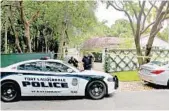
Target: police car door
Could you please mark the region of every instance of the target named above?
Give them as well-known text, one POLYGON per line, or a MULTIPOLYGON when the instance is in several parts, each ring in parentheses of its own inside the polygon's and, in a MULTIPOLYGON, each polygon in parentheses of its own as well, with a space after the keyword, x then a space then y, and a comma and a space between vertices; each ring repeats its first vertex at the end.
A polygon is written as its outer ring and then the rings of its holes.
POLYGON ((67 66, 63 64, 58 62, 54 62, 46 61, 44 67, 45 65, 45 75, 47 80, 45 82, 46 85, 45 90, 48 95, 59 96, 63 96, 76 95, 78 90, 78 79, 75 73, 73 74, 74 73, 69 73, 68 70, 71 69, 67 66))
POLYGON ((43 66, 42 68, 43 62, 41 61, 37 61, 33 62, 30 62, 22 64, 17 67, 17 69, 19 72, 18 77, 19 75, 19 77, 18 81, 20 82, 22 91, 22 95, 35 96, 43 96, 44 94, 44 88, 42 87, 43 85, 44 84, 39 81, 40 78, 43 78, 43 74, 42 72, 43 66))

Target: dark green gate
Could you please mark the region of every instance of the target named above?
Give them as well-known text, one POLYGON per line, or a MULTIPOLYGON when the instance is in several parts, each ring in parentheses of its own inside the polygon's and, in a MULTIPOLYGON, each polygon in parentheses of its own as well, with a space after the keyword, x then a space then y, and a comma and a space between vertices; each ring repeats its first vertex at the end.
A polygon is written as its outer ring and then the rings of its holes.
POLYGON ((7 66, 21 61, 35 59, 40 59, 42 57, 49 56, 47 57, 53 58, 52 53, 25 53, 23 54, 1 54, 1 62, 0 66, 2 67, 6 67, 7 66))

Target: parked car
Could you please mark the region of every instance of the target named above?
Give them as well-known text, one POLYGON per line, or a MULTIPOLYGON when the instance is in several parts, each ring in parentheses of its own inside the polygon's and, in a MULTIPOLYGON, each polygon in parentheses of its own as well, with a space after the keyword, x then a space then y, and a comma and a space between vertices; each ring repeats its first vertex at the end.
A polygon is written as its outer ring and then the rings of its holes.
POLYGON ((30 60, 17 63, 4 68, 1 68, 1 100, 7 102, 18 100, 19 100, 21 96, 86 96, 91 98, 92 99, 100 99, 104 97, 104 96, 112 93, 115 92, 118 87, 118 78, 109 74, 92 70, 85 71, 81 71, 74 67, 68 64, 63 62, 63 61, 51 59, 38 59, 36 60, 30 60))
POLYGON ((152 62, 145 64, 140 67, 139 74, 141 79, 145 82, 147 82, 159 85, 168 86, 169 88, 169 62, 168 62, 152 61, 152 62))

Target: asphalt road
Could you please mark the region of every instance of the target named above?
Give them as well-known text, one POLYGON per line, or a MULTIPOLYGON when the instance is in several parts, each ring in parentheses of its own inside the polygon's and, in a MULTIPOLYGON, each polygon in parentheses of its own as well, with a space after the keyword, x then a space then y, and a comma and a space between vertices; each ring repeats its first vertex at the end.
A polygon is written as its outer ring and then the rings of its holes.
POLYGON ((111 109, 118 110, 116 109, 125 110, 169 110, 169 90, 157 90, 153 91, 129 91, 117 92, 113 95, 109 97, 107 97, 101 100, 92 100, 80 97, 75 98, 67 97, 66 98, 62 97, 58 98, 58 97, 53 98, 46 97, 48 98, 40 97, 36 98, 34 97, 24 98, 20 101, 16 102, 8 103, 1 102, 1 110, 113 110, 111 109))

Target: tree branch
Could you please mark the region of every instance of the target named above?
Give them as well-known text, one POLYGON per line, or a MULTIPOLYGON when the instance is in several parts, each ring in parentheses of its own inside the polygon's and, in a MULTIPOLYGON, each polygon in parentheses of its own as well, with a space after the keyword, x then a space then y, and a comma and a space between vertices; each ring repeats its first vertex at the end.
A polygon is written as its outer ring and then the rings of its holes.
POLYGON ((156 4, 156 0, 153 4, 150 0, 149 3, 158 11, 159 10, 157 6, 154 4, 156 4))
POLYGON ((124 10, 116 7, 111 1, 106 2, 113 7, 115 9, 119 11, 123 11, 124 13, 124 10))
POLYGON ((159 32, 162 27, 158 27, 156 31, 151 35, 154 36, 159 32))
POLYGON ((160 19, 163 15, 164 13, 165 15, 166 11, 162 11, 167 2, 168 1, 162 1, 160 5, 159 10, 158 10, 156 19, 159 20, 160 20, 159 17, 160 19))
POLYGON ((137 20, 138 18, 138 16, 136 11, 133 6, 131 2, 129 2, 130 5, 133 11, 136 18, 137 20))
POLYGON ((145 24, 145 22, 153 7, 152 5, 145 16, 145 12, 143 12, 144 16, 143 25, 142 26, 142 30, 144 30, 145 24))
POLYGON ((23 9, 23 1, 19 1, 20 7, 20 12, 21 20, 24 22, 22 23, 27 23, 26 20, 25 15, 23 9))
POLYGON ((128 18, 132 29, 133 35, 135 35, 135 30, 132 19, 131 18, 128 12, 126 11, 124 11, 128 18))
POLYGON ((155 23, 155 21, 151 23, 150 23, 146 28, 141 31, 141 34, 143 34, 149 27, 155 23))
POLYGON ((115 9, 119 11, 125 12, 125 14, 126 14, 128 18, 132 29, 133 35, 135 35, 135 31, 134 27, 133 22, 128 12, 123 9, 117 7, 110 1, 106 2, 110 4, 108 5, 110 5, 115 9))
POLYGON ((38 10, 31 18, 29 21, 29 23, 30 23, 36 19, 39 15, 40 10, 39 12, 38 10))
MULTIPOLYGON (((141 19, 142 15, 144 11, 145 3, 145 1, 143 1, 142 6, 140 1, 139 1, 140 6, 141 8, 137 21, 137 30, 136 34, 139 33, 140 35, 140 31, 141 19)), ((139 37, 139 39, 140 39, 140 38, 139 37)))

